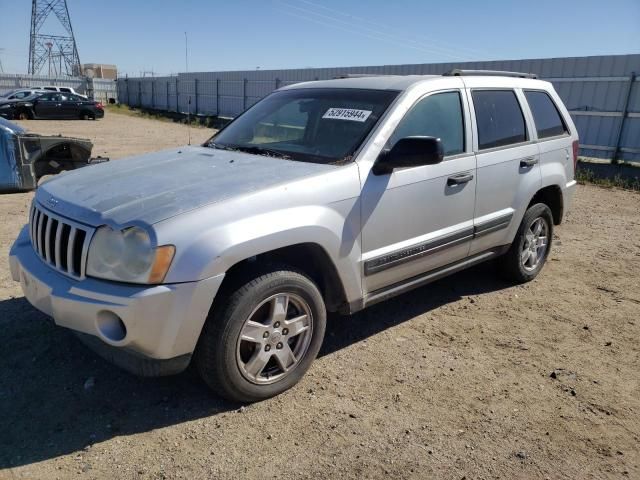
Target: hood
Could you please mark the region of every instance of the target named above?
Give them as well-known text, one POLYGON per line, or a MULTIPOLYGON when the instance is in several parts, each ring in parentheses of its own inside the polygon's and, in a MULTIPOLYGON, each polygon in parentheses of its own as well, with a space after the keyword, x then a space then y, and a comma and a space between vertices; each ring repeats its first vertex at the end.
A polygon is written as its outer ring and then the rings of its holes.
POLYGON ((230 151, 217 150, 204 147, 185 146, 180 148, 110 162, 62 174, 42 184, 35 193, 37 201, 54 212, 80 222, 94 226, 109 224, 122 226, 130 223, 152 224, 200 207, 298 179, 332 170, 336 166, 299 162, 230 151))

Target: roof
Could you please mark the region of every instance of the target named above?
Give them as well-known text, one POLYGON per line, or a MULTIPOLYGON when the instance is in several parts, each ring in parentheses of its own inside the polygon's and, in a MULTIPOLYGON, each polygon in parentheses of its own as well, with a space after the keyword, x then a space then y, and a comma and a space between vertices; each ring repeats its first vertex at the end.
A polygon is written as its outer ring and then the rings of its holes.
POLYGON ((429 75, 382 75, 362 76, 316 81, 309 81, 298 83, 284 87, 280 90, 308 88, 348 88, 402 91, 419 82, 430 81, 442 81, 448 79, 462 79, 467 86, 482 87, 496 86, 501 87, 540 87, 549 83, 541 80, 500 75, 481 75, 457 76, 429 75))
POLYGON ((296 84, 284 87, 281 89, 316 88, 352 88, 382 90, 404 90, 415 83, 430 79, 442 78, 442 76, 436 75, 382 75, 378 76, 367 76, 316 81, 310 81, 296 84))

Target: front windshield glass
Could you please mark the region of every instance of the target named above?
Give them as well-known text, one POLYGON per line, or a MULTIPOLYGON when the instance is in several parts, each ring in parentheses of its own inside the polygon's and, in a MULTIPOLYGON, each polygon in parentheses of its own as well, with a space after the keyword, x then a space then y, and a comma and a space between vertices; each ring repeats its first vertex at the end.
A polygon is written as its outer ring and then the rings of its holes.
POLYGON ((213 148, 231 149, 301 161, 330 164, 340 164, 348 161, 397 95, 397 91, 377 90, 310 88, 286 90, 273 93, 245 112, 205 144, 213 148))

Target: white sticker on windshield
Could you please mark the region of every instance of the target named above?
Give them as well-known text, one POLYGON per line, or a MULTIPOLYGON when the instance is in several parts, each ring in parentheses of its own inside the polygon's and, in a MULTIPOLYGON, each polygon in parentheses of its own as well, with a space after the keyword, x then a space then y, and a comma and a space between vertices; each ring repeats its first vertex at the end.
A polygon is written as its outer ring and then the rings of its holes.
POLYGON ((373 111, 355 109, 343 108, 337 108, 333 107, 329 108, 322 118, 325 119, 334 119, 347 120, 361 122, 365 122, 373 111))

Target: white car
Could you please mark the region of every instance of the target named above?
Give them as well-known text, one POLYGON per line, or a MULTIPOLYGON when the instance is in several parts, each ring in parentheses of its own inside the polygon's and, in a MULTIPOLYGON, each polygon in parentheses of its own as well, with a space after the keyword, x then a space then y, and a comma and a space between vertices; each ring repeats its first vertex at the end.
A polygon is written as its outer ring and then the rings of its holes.
MULTIPOLYGON (((26 225, 9 252, 12 278, 20 283, 26 299, 61 326, 73 330, 101 355, 128 370, 145 375, 175 374, 193 362, 206 383, 223 396, 238 401, 257 401, 276 395, 297 383, 316 357, 324 337, 327 311, 353 312, 492 258, 509 280, 519 283, 532 281, 542 269, 552 248, 554 227, 562 222, 576 188, 575 171, 579 146, 576 126, 552 85, 531 75, 510 72, 454 71, 442 76, 380 76, 299 83, 281 88, 247 110, 201 146, 187 146, 64 173, 38 187, 26 225)), ((355 325, 336 321, 343 336, 355 325)), ((381 309, 369 320, 384 322, 381 309)))
POLYGON ((85 99, 88 99, 88 97, 75 91, 74 88, 70 87, 58 86, 44 86, 42 87, 33 87, 34 90, 54 91, 56 92, 67 93, 71 93, 79 96, 85 99))
POLYGON ((7 92, 0 96, 0 100, 4 101, 7 100, 19 100, 27 97, 32 95, 36 93, 43 93, 44 90, 36 88, 20 88, 7 92))

